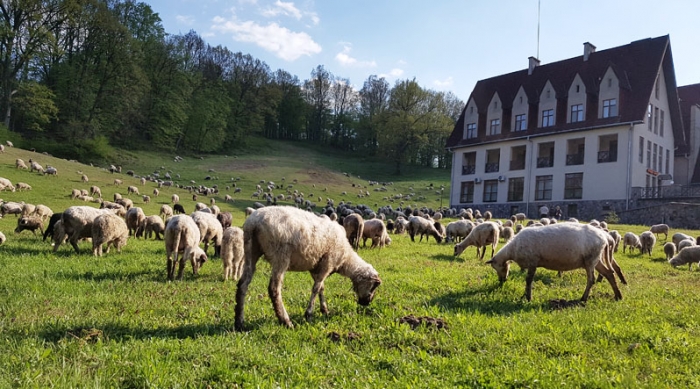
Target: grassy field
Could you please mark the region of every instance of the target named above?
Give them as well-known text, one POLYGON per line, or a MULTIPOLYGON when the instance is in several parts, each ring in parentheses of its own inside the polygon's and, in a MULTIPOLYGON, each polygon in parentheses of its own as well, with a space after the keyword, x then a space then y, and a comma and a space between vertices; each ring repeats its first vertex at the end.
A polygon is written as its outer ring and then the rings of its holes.
MULTIPOLYGON (((267 296, 269 266, 262 261, 250 287, 246 309, 246 333, 233 332, 235 282, 223 283, 221 261, 213 257, 194 278, 189 267, 183 282, 165 282, 165 255, 163 242, 130 239, 122 254, 112 252, 100 258, 91 257, 88 243, 82 243, 80 255, 65 245, 54 255, 52 247, 27 231, 15 236, 16 217, 0 218, 0 229, 9 239, 0 251, 0 387, 557 387, 700 387, 697 363, 700 359, 698 271, 668 266, 658 242, 651 257, 619 252, 615 255, 630 283, 622 287, 623 301, 613 301, 611 288, 606 282, 596 285, 587 304, 561 309, 554 301, 579 299, 586 283, 583 271, 569 272, 558 278, 552 271, 538 270, 531 303, 522 299, 526 275, 516 269, 501 288, 493 269, 477 260, 474 247, 454 259, 452 246, 410 241, 408 236, 392 236, 393 244, 385 249, 359 249, 360 255, 378 270, 383 282, 373 303, 367 308, 357 307, 349 280, 335 274, 325 282, 330 314, 324 317, 317 311, 313 323, 302 319, 313 283, 307 273, 287 273, 282 296, 296 328, 290 330, 278 325, 267 296), (414 328, 401 320, 410 315, 428 320, 414 328)), ((171 170, 185 182, 205 183, 205 175, 219 178, 206 184, 230 185, 233 177, 243 189, 232 205, 223 203, 224 191, 216 197, 218 206, 234 214, 234 225, 243 225, 243 209, 253 203, 249 196, 258 180, 297 181, 295 189, 340 201, 344 190, 348 200, 384 204, 379 195, 416 192, 411 204, 436 206, 433 187, 448 183, 448 173, 417 169, 397 180, 388 167, 369 161, 357 161, 277 142, 270 147, 253 148, 253 155, 219 156, 174 163, 171 156, 122 153, 118 162, 139 174, 171 170), (395 182, 388 192, 360 199, 355 195, 368 179, 395 182)), ((69 197, 71 189, 98 184, 106 198, 126 189, 112 185, 115 176, 101 169, 9 148, 0 157, 0 177, 32 184, 32 192, 0 192, 2 199, 49 205, 55 212, 79 203, 69 197), (42 176, 13 168, 16 157, 58 167, 59 177, 42 176), (81 184, 79 171, 88 175, 90 182, 81 184)), ((132 197, 149 214, 155 214, 172 193, 179 193, 188 211, 195 205, 186 191, 168 189, 148 205, 132 197)), ((619 232, 644 232, 645 226, 613 225, 619 232)), ((153 183, 140 187, 142 193, 151 193, 153 183)), ((138 180, 122 175, 126 186, 138 180)), ((698 236, 698 231, 672 230, 698 236)))

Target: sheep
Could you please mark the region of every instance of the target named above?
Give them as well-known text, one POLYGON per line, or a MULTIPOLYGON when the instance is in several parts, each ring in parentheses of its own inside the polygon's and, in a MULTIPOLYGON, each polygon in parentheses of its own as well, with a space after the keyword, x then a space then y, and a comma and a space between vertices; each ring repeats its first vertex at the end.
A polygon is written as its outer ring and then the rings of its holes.
POLYGON ((493 258, 496 246, 498 245, 499 239, 499 226, 493 222, 485 222, 475 226, 471 231, 467 237, 458 244, 454 246, 454 256, 457 257, 469 246, 476 246, 477 250, 477 255, 482 261, 486 251, 486 247, 490 244, 492 248, 491 258, 493 258))
POLYGON ((141 237, 143 234, 143 224, 146 218, 145 214, 142 208, 138 207, 133 207, 128 209, 126 213, 126 224, 128 228, 128 232, 130 236, 141 237))
POLYGON ((167 221, 167 219, 173 216, 173 210, 170 206, 166 204, 162 204, 160 208, 160 212, 159 215, 161 215, 163 219, 163 220, 167 221))
POLYGON ((93 184, 90 188, 90 195, 92 196, 96 196, 100 198, 102 198, 102 195, 101 190, 98 186, 94 185, 93 184))
POLYGON ((358 303, 363 306, 370 304, 381 281, 376 270, 361 258, 352 248, 342 227, 336 223, 308 212, 292 207, 266 207, 255 211, 244 223, 245 262, 242 276, 237 287, 234 325, 236 330, 242 331, 244 320, 244 306, 249 285, 255 272, 257 262, 263 254, 271 266, 271 275, 268 291, 277 317, 280 323, 290 328, 293 326, 284 306, 281 293, 283 276, 286 271, 309 271, 314 281, 310 301, 305 312, 306 319, 311 320, 317 294, 319 298, 321 312, 326 315, 328 311, 324 294, 324 281, 331 273, 338 273, 351 279, 358 303))
POLYGON ((127 189, 127 194, 141 195, 140 194, 138 188, 135 186, 128 186, 127 189))
POLYGON ((685 240, 681 240, 678 244, 678 252, 679 252, 685 248, 688 247, 695 246, 696 244, 695 240, 691 239, 683 239, 685 240))
POLYGON ((199 202, 198 201, 195 205, 194 212, 201 211, 207 208, 206 204, 199 202))
POLYGON ((8 214, 13 214, 16 216, 21 214, 22 212, 23 205, 22 203, 10 202, 3 202, 0 206, 0 217, 3 217, 8 214))
POLYGON ((9 191, 15 192, 16 189, 14 185, 12 185, 11 181, 3 177, 0 177, 0 191, 7 190, 11 190, 9 191))
POLYGON ((174 214, 185 214, 185 210, 183 206, 181 204, 177 203, 173 205, 173 210, 174 214))
POLYGON ((3 245, 6 241, 6 235, 5 237, 4 233, 0 232, 0 245, 3 245))
POLYGON ((123 198, 121 194, 119 193, 114 193, 113 198, 114 202, 118 202, 117 201, 122 199, 123 198))
POLYGON ((383 221, 379 219, 372 219, 370 220, 364 221, 363 232, 362 239, 363 237, 363 247, 366 247, 366 243, 367 239, 371 239, 372 243, 370 248, 380 247, 384 247, 387 241, 388 237, 386 227, 383 221))
POLYGON ((678 232, 680 233, 675 233, 672 237, 672 242, 676 245, 677 251, 680 251, 679 244, 682 240, 690 239, 693 240, 695 239, 690 236, 685 234, 678 232))
POLYGON ((527 218, 525 213, 517 213, 513 216, 515 216, 516 222, 520 222, 522 224, 526 218, 527 218))
POLYGON ((695 245, 693 246, 684 248, 677 253, 674 257, 669 260, 669 262, 673 267, 677 267, 688 263, 689 272, 691 270, 693 262, 697 264, 700 269, 700 246, 695 245))
POLYGON ((116 186, 121 186, 119 185, 123 184, 123 180, 119 179, 114 179, 113 184, 116 186))
POLYGON ((199 211, 192 213, 191 216, 200 230, 200 241, 204 243, 204 252, 207 252, 210 242, 213 242, 215 250, 215 256, 219 256, 221 248, 221 242, 223 235, 223 227, 213 214, 199 211))
POLYGON ((622 237, 618 231, 616 230, 611 230, 607 233, 613 238, 614 244, 614 252, 618 252, 619 246, 620 242, 621 244, 622 237))
POLYGON ((101 258, 103 250, 103 245, 106 245, 105 253, 109 253, 110 246, 111 244, 120 254, 122 247, 126 245, 129 233, 128 228, 124 220, 115 214, 110 213, 106 213, 95 218, 92 224, 92 235, 93 255, 101 258))
POLYGON ((186 260, 188 260, 192 263, 193 274, 198 274, 198 270, 207 260, 206 253, 198 246, 200 241, 200 230, 192 218, 188 215, 174 215, 166 224, 164 236, 166 252, 167 266, 167 279, 173 282, 175 273, 175 264, 178 264, 178 254, 183 253, 179 260, 178 280, 182 280, 186 260))
POLYGON ((229 227, 224 230, 222 241, 221 255, 224 271, 224 280, 227 281, 231 276, 235 281, 239 280, 243 272, 243 268, 245 256, 244 249, 244 233, 242 229, 238 227, 229 227))
POLYGON ((142 195, 142 201, 145 203, 150 203, 151 199, 150 196, 146 195, 142 195))
POLYGON ((666 256, 666 261, 670 261, 673 256, 675 256, 676 252, 676 247, 672 242, 668 242, 664 244, 663 249, 664 252, 666 256))
POLYGON ((41 235, 45 234, 44 233, 43 226, 43 221, 40 217, 36 216, 23 216, 17 220, 17 228, 13 231, 17 234, 25 230, 30 230, 36 237, 36 230, 39 229, 41 235))
POLYGON ((179 203, 179 199, 180 200, 178 195, 177 194, 173 194, 171 197, 171 202, 174 204, 179 203))
POLYGON ((641 245, 641 254, 648 253, 651 258, 651 253, 656 242, 656 237, 652 231, 646 231, 640 234, 639 238, 641 245))
POLYGON ((364 222, 361 216, 357 214, 353 213, 345 217, 342 224, 346 232, 346 236, 348 240, 352 247, 356 250, 359 248, 359 242, 363 235, 364 222))
POLYGON ((89 179, 87 175, 83 174, 82 173, 81 180, 81 181, 85 183, 89 182, 89 179))
POLYGON ((433 225, 443 240, 446 238, 446 230, 445 226, 438 221, 434 221, 433 225))
POLYGON ((416 242, 414 238, 416 234, 420 234, 419 242, 423 242, 422 241, 423 236, 426 236, 426 242, 429 236, 433 236, 437 243, 442 243, 442 237, 435 227, 433 223, 425 218, 417 216, 412 216, 408 218, 408 225, 407 230, 411 238, 412 242, 416 242))
POLYGON ((504 243, 508 243, 513 238, 515 234, 513 228, 510 226, 505 226, 502 228, 502 232, 500 232, 500 237, 503 238, 504 243))
POLYGON ((450 223, 446 227, 446 235, 448 241, 459 242, 466 237, 474 226, 474 224, 467 220, 458 220, 450 223))
POLYGON ((234 201, 231 195, 227 194, 226 194, 224 198, 224 201, 228 203, 228 202, 232 202, 234 201))
POLYGON ((28 168, 23 159, 17 158, 15 162, 15 165, 17 169, 23 169, 28 170, 28 168))
POLYGON ((150 239, 153 233, 156 240, 162 240, 161 236, 164 232, 165 228, 165 224, 163 220, 160 216, 156 215, 152 215, 145 218, 143 225, 143 234, 146 239, 150 239))
POLYGON ((245 210, 245 214, 246 218, 250 216, 255 210, 255 209, 250 207, 246 207, 245 210))
MULTIPOLYGON (((61 224, 66 236, 76 252, 79 253, 79 249, 77 243, 79 239, 92 237, 92 226, 94 219, 100 215, 113 212, 108 209, 98 209, 87 206, 71 206, 64 211, 61 218, 61 224)), ((60 243, 54 245, 54 253, 58 250, 60 243)), ((54 230, 54 241, 56 241, 56 233, 54 230)))
POLYGON ((158 197, 160 193, 158 189, 159 188, 154 188, 153 191, 153 195, 154 197, 158 197))
POLYGON ((581 300, 585 302, 595 281, 595 269, 607 279, 613 289, 616 300, 621 300, 622 296, 614 276, 615 272, 606 265, 610 251, 608 237, 604 231, 589 225, 566 223, 559 223, 542 228, 526 228, 516 235, 514 239, 504 246, 488 263, 496 270, 501 284, 505 282, 509 272, 510 262, 514 260, 522 269, 527 270, 525 296, 529 302, 532 298, 532 285, 537 267, 541 267, 551 270, 566 271, 581 268, 586 269, 587 281, 585 290, 581 300))
POLYGON ((642 249, 642 246, 638 236, 632 232, 628 232, 624 235, 623 240, 623 253, 625 253, 627 247, 631 248, 630 249, 630 253, 632 253, 634 248, 642 249))
POLYGON ((44 232, 43 237, 43 241, 46 241, 47 236, 48 237, 53 237, 55 225, 61 220, 62 214, 63 213, 55 213, 50 216, 49 221, 47 227, 44 232))
POLYGON ((32 161, 31 159, 29 160, 30 164, 30 172, 34 172, 35 171, 40 172, 44 171, 44 169, 40 164, 35 161, 32 161))
POLYGON ((216 214, 217 221, 218 220, 221 224, 223 229, 226 229, 232 225, 232 214, 229 212, 223 212, 216 214))
POLYGON ((22 205, 22 210, 20 214, 22 216, 27 216, 33 214, 36 210, 36 205, 26 203, 22 205))
POLYGON ((133 207, 133 202, 131 199, 127 198, 121 198, 115 201, 118 204, 122 205, 127 211, 133 207))
POLYGON ((32 190, 32 188, 29 184, 22 182, 18 182, 16 186, 17 191, 28 190, 32 190))
POLYGON ((56 168, 51 166, 47 166, 47 167, 43 172, 44 175, 52 175, 57 176, 57 170, 56 168))
POLYGON ((665 236, 664 240, 667 240, 668 235, 669 231, 669 226, 666 224, 656 224, 658 225, 653 225, 651 226, 649 231, 650 231, 655 234, 658 239, 658 235, 663 233, 665 236))
POLYGON ((11 141, 7 140, 6 143, 7 146, 10 147, 14 147, 13 143, 11 141))

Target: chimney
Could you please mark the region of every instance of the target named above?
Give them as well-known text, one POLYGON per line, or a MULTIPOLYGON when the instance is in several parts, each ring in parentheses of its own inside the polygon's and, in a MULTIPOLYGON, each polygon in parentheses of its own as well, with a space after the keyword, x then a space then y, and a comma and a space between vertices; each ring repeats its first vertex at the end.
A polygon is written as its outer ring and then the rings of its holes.
POLYGON ((582 45, 584 45, 584 52, 583 57, 584 61, 587 61, 589 58, 591 54, 595 52, 596 48, 594 45, 589 42, 586 42, 582 45))
POLYGON ((531 75, 533 72, 534 68, 540 65, 540 61, 536 58, 532 56, 528 57, 529 63, 528 75, 531 75))

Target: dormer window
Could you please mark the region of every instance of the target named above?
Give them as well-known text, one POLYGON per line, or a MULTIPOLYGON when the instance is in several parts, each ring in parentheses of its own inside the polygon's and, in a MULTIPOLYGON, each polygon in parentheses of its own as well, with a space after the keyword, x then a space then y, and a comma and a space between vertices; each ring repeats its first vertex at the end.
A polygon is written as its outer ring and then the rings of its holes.
POLYGON ((542 113, 542 127, 547 127, 554 126, 554 111, 553 109, 549 109, 547 110, 543 110, 542 113))
POLYGON ((614 117, 618 115, 617 104, 616 99, 608 99, 603 101, 603 106, 602 117, 605 118, 614 117))
POLYGON ((497 135, 501 133, 500 126, 500 119, 493 119, 490 124, 489 133, 488 135, 497 135))
POLYGON ((523 97, 521 96, 520 95, 519 100, 520 104, 524 103, 523 102, 523 97))

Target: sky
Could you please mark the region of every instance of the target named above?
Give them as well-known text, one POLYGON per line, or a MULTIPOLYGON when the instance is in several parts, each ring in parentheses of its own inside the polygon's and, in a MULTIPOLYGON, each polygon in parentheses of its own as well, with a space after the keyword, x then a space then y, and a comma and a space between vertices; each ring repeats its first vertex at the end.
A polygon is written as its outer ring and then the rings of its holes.
POLYGON ((298 77, 301 82, 310 78, 312 70, 321 65, 336 77, 347 79, 358 91, 370 75, 382 76, 393 86, 397 80, 415 79, 422 88, 453 93, 465 103, 477 81, 527 68, 529 56, 538 57, 543 64, 583 55, 583 43, 588 42, 603 50, 646 38, 670 35, 671 45, 678 86, 700 83, 700 1, 694 0, 577 0, 371 0, 142 0, 158 13, 167 34, 184 34, 194 29, 210 46, 221 45, 234 52, 241 52, 263 61, 273 70, 282 69, 298 77))

